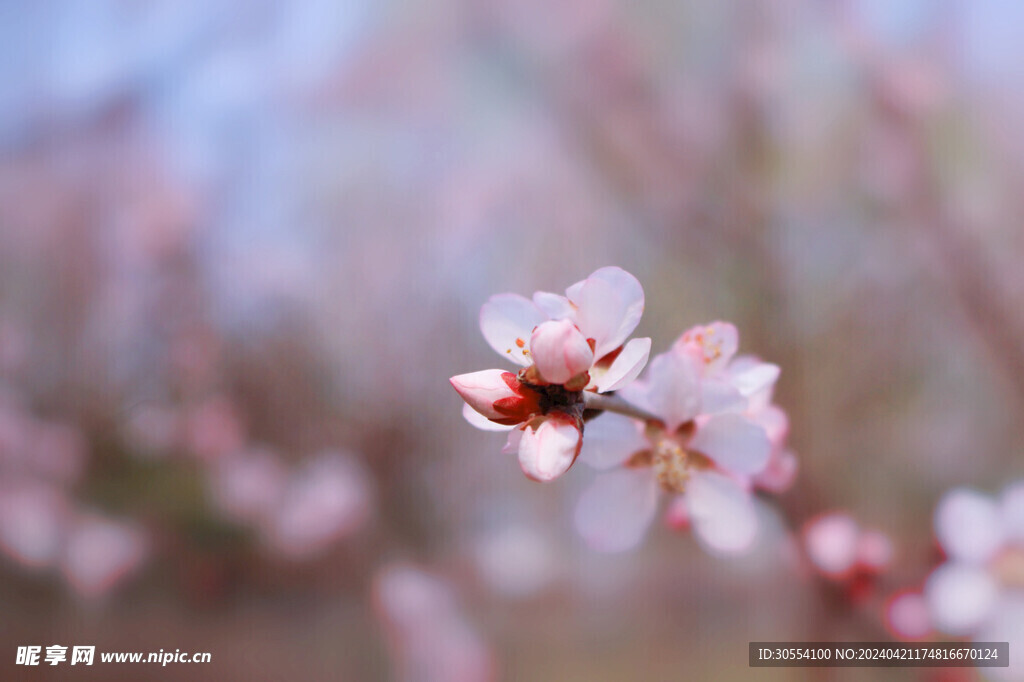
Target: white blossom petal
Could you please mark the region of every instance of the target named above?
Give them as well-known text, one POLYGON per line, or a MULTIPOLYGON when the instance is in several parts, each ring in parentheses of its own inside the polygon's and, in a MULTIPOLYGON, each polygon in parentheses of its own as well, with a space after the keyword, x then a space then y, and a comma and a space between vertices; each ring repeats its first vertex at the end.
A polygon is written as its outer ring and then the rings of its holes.
POLYGON ((742 412, 748 408, 748 399, 734 386, 726 380, 712 379, 704 379, 701 384, 701 413, 706 414, 716 414, 728 412, 742 412))
POLYGON ((551 319, 557 320, 562 319, 566 319, 574 321, 576 309, 569 299, 563 296, 549 292, 538 291, 534 293, 533 302, 551 319))
POLYGON ((756 535, 758 526, 757 512, 750 493, 730 478, 713 471, 694 472, 688 481, 685 496, 690 519, 697 537, 706 548, 715 553, 733 554, 742 552, 750 547, 756 535))
MULTIPOLYGON (((1024 639, 1024 594, 1004 593, 990 617, 976 634, 973 641, 979 642, 1005 641, 1010 643, 1011 651, 1017 651, 1024 639)), ((1009 667, 995 667, 979 668, 986 678, 1003 682, 1020 682, 1024 677, 1024 662, 1019 654, 1011 654, 1009 667)))
POLYGON ((482 430, 489 431, 502 432, 509 431, 515 428, 514 426, 508 426, 495 423, 477 412, 467 404, 464 403, 462 411, 463 416, 468 423, 477 428, 482 430))
POLYGON ((638 325, 644 309, 644 296, 642 287, 636 277, 617 267, 606 267, 595 271, 585 280, 567 289, 567 296, 577 308, 576 323, 587 338, 595 339, 595 357, 599 359, 622 345, 638 325))
POLYGON ((712 417, 699 427, 694 437, 690 443, 690 447, 706 455, 722 468, 735 473, 751 475, 762 471, 768 463, 771 451, 771 443, 764 429, 748 417, 740 414, 729 413, 712 417))
POLYGON ((587 422, 580 455, 581 460, 594 468, 602 470, 617 466, 625 462, 634 454, 649 447, 648 441, 641 435, 638 423, 634 420, 615 413, 606 412, 587 422))
POLYGON ((656 512, 658 492, 656 481, 650 469, 620 469, 609 473, 599 475, 581 497, 575 511, 575 526, 580 534, 591 548, 605 552, 622 552, 636 547, 644 537, 656 512))
POLYGON ((1018 482, 1006 488, 1003 492, 1000 502, 1000 511, 1003 529, 1007 536, 1019 542, 1024 541, 1024 482, 1018 482))
POLYGON ((948 634, 955 635, 968 634, 979 626, 991 614, 998 595, 998 589, 991 575, 981 568, 957 562, 949 562, 937 568, 929 577, 926 583, 924 592, 936 627, 948 634))
POLYGON ((969 562, 979 563, 988 560, 1003 542, 1003 536, 998 509, 994 500, 990 497, 968 489, 960 488, 951 491, 944 496, 936 510, 935 519, 935 529, 938 540, 951 558, 969 562))
POLYGON ((674 431, 682 424, 697 416, 700 411, 700 381, 696 366, 691 357, 683 353, 671 351, 656 356, 650 362, 646 380, 632 382, 623 389, 622 396, 629 401, 664 419, 669 430, 674 431))
POLYGON ((618 390, 636 379, 642 371, 648 360, 652 341, 648 338, 635 338, 626 343, 622 350, 609 367, 602 372, 596 367, 590 371, 593 378, 597 374, 592 384, 601 393, 618 390))
POLYGON ((749 356, 739 358, 729 365, 728 371, 732 385, 747 399, 759 398, 759 407, 767 404, 780 374, 780 368, 774 364, 760 361, 749 356))
POLYGON ((535 480, 545 482, 555 479, 570 468, 579 452, 581 436, 579 429, 571 418, 554 415, 543 419, 538 426, 526 426, 519 443, 518 454, 521 468, 526 475, 535 480))
POLYGON ((528 366, 533 364, 526 347, 534 328, 548 319, 542 310, 530 300, 518 294, 500 294, 491 297, 481 308, 480 319, 481 330, 489 345, 502 356, 519 365, 528 366))

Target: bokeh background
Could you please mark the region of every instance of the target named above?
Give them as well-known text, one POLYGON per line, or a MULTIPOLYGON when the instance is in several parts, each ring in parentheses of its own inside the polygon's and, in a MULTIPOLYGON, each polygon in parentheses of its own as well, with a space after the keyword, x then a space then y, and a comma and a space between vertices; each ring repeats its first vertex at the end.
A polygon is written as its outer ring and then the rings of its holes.
MULTIPOLYGON (((918 586, 936 560, 931 515, 942 492, 960 483, 990 491, 1024 474, 1024 268, 1023 4, 892 0, 730 2, 469 0, 403 1, 80 0, 0 4, 0 663, 4 679, 618 680, 748 678, 748 640, 872 639, 886 590, 918 586), (571 508, 593 474, 579 466, 554 484, 532 484, 500 450, 502 438, 465 425, 448 376, 501 365, 478 332, 478 308, 492 293, 559 290, 610 263, 638 275, 648 303, 639 330, 660 352, 692 324, 723 318, 740 326, 741 347, 783 367, 776 398, 790 415, 801 477, 778 505, 765 502, 759 545, 745 559, 708 557, 688 534, 655 527, 641 550, 623 555, 596 555, 573 534, 571 508), (834 508, 890 535, 895 551, 891 570, 865 607, 852 608, 801 567, 787 523, 834 508), (15 668, 15 648, 26 644, 96 645, 98 651, 209 651, 210 665, 15 668)), ((759 679, 863 679, 864 671, 756 670, 759 679)), ((941 679, 892 670, 892 679, 941 679)))

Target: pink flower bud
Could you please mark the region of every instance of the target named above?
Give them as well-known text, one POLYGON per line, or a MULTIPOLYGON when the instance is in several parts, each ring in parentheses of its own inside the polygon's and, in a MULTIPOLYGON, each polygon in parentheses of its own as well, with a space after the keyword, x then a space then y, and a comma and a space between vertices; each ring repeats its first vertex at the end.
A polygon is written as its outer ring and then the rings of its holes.
POLYGON ((554 384, 564 384, 574 377, 588 371, 594 360, 594 352, 587 340, 572 322, 565 320, 552 320, 539 325, 533 332, 530 342, 531 355, 538 371, 545 381, 554 384))
POLYGON ((523 422, 532 415, 540 413, 539 396, 536 392, 521 383, 515 374, 502 370, 494 369, 459 375, 451 378, 450 383, 470 407, 483 416, 499 424, 514 425, 523 422))
POLYGON ((525 474, 532 479, 543 482, 551 481, 567 471, 574 462, 579 453, 582 442, 582 430, 578 422, 570 416, 559 412, 553 412, 547 417, 540 421, 539 425, 526 425, 519 443, 518 452, 520 465, 525 474))

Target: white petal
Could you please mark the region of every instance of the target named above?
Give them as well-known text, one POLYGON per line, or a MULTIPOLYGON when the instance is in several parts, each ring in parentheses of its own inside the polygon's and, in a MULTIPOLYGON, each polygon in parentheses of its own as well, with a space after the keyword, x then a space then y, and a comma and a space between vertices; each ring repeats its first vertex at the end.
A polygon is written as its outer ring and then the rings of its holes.
POLYGON ((688 482, 685 495, 691 522, 699 540, 711 551, 717 553, 737 553, 748 549, 755 538, 758 526, 757 514, 751 494, 730 478, 714 472, 698 472, 693 474, 688 482))
MULTIPOLYGON (((637 338, 629 341, 612 363, 593 383, 599 392, 608 392, 618 390, 637 378, 648 361, 652 341, 648 338, 637 338)), ((592 372, 592 376, 595 372, 596 368, 592 372)))
POLYGON ((1019 482, 1006 488, 1001 497, 1000 509, 1003 529, 1008 538, 1012 538, 1018 541, 1024 541, 1024 482, 1019 482))
POLYGON ((903 639, 918 639, 927 636, 931 629, 930 616, 927 603, 922 594, 915 592, 905 592, 895 597, 888 603, 885 613, 885 620, 891 631, 903 639))
POLYGON ((481 308, 480 319, 481 330, 489 345, 501 355, 522 366, 528 366, 533 363, 525 349, 534 328, 548 319, 542 310, 530 300, 517 294, 500 294, 491 297, 481 308))
POLYGON ((533 297, 533 302, 551 319, 566 319, 574 321, 576 309, 568 298, 549 292, 537 291, 533 297))
POLYGON ((690 447, 706 455, 721 467, 732 472, 744 474, 755 474, 764 469, 768 462, 771 451, 771 444, 764 429, 748 417, 743 415, 731 413, 712 417, 700 427, 690 443, 690 447))
POLYGON ((644 296, 642 287, 637 279, 619 267, 606 267, 595 271, 585 280, 567 290, 568 297, 577 306, 576 323, 587 338, 596 340, 595 355, 598 359, 622 345, 639 323, 644 307, 644 296))
POLYGON ((926 583, 924 592, 937 628, 951 635, 961 635, 969 633, 979 626, 990 614, 998 596, 998 589, 992 577, 985 571, 979 568, 958 562, 948 562, 935 570, 929 577, 926 583))
POLYGON ((697 416, 700 410, 700 384, 697 369, 691 357, 682 353, 670 351, 656 356, 648 365, 647 381, 630 383, 623 391, 622 395, 628 400, 664 419, 669 430, 674 431, 681 424, 697 416))
POLYGON ((988 667, 979 669, 987 679, 996 680, 1000 682, 1019 682, 1024 679, 1024 661, 1019 653, 1021 645, 1024 644, 1024 594, 1004 593, 987 621, 975 635, 974 641, 1005 641, 1011 644, 1010 665, 1006 667, 988 667))
POLYGON ((756 403, 758 407, 763 407, 770 401, 774 386, 780 374, 780 368, 776 365, 760 361, 755 358, 749 357, 739 358, 729 365, 728 371, 732 385, 745 397, 756 403))
POLYGON ((971 490, 960 488, 949 492, 942 499, 936 511, 935 520, 935 529, 938 540, 951 558, 969 562, 979 563, 988 560, 1004 541, 996 502, 990 497, 971 490))
POLYGON ((622 469, 598 476, 581 497, 575 510, 575 527, 591 548, 599 551, 618 552, 634 548, 643 539, 656 511, 658 491, 655 478, 649 468, 641 469, 622 469))
POLYGON ((649 447, 647 440, 641 435, 638 423, 634 420, 615 413, 606 412, 586 423, 580 459, 596 469, 606 469, 622 464, 634 454, 649 447))
POLYGON ((728 412, 738 412, 746 410, 748 406, 748 399, 734 386, 726 380, 712 379, 704 379, 701 384, 701 413, 706 414, 716 414, 728 412))
POLYGON ((545 482, 555 479, 571 467, 579 451, 581 434, 579 430, 570 418, 561 418, 557 416, 549 416, 536 427, 528 426, 523 433, 518 450, 520 466, 526 475, 535 480, 545 482))
POLYGON ((468 423, 479 429, 487 431, 503 432, 511 430, 516 427, 498 424, 488 419, 470 407, 468 404, 464 404, 462 410, 463 416, 468 423))
POLYGON ((502 449, 502 454, 518 454, 524 433, 524 428, 514 428, 509 434, 505 444, 502 449))

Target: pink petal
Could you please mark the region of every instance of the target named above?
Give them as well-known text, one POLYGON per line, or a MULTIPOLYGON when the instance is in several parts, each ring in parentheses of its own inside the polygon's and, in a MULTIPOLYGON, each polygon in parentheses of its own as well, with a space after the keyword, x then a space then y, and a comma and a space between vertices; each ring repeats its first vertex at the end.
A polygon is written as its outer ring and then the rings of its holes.
POLYGON ((635 381, 625 387, 622 394, 626 399, 664 419, 669 430, 674 431, 681 424, 697 416, 700 410, 700 382, 696 366, 688 355, 671 351, 655 356, 649 364, 645 382, 635 381))
POLYGON ((130 524, 89 516, 78 521, 70 532, 62 564, 63 573, 74 588, 85 597, 100 597, 111 589, 125 576, 139 567, 145 558, 147 547, 146 537, 141 530, 130 524))
POLYGON ((354 456, 335 452, 326 452, 305 462, 295 474, 266 529, 265 538, 273 549, 292 559, 307 558, 325 549, 334 542, 357 531, 368 519, 372 510, 372 493, 368 475, 354 456))
POLYGON ((735 326, 726 322, 717 321, 709 324, 696 326, 686 331, 676 342, 675 347, 681 347, 698 351, 705 368, 705 373, 712 374, 725 368, 735 353, 738 347, 738 333, 735 326))
POLYGON ((639 323, 644 307, 644 296, 642 287, 635 277, 618 267, 606 267, 595 271, 587 279, 567 289, 567 297, 577 306, 576 323, 587 338, 596 340, 595 357, 599 359, 622 345, 639 323))
POLYGON ((649 469, 621 469, 605 474, 599 475, 581 497, 575 511, 575 526, 580 534, 591 548, 605 552, 619 552, 635 548, 644 537, 656 511, 658 492, 655 478, 649 469))
POLYGON ((21 564, 31 567, 42 567, 51 564, 56 558, 68 521, 69 512, 67 498, 56 488, 19 481, 0 490, 0 550, 21 564))
POLYGON ((504 454, 518 454, 525 430, 526 429, 513 427, 513 431, 510 431, 505 445, 503 447, 501 452, 504 454))
POLYGON ((770 457, 768 464, 763 470, 754 476, 753 481, 757 487, 774 493, 782 493, 789 489, 795 480, 799 469, 799 465, 796 455, 790 450, 775 450, 770 457))
POLYGON ((857 542, 857 561, 863 566, 875 571, 882 571, 890 564, 894 551, 892 542, 887 535, 878 531, 864 531, 857 542))
POLYGON ((602 372, 596 367, 591 370, 591 375, 595 378, 593 384, 599 393, 617 391, 637 378, 647 363, 650 354, 651 342, 650 338, 635 338, 626 343, 622 350, 609 367, 602 372))
POLYGON ((580 457, 582 461, 595 468, 603 470, 622 464, 634 454, 651 446, 641 434, 638 422, 622 415, 607 412, 587 422, 580 457))
POLYGON ((519 396, 510 388, 504 377, 512 373, 498 369, 490 369, 456 376, 450 378, 450 383, 469 406, 488 419, 500 419, 507 416, 495 409, 494 404, 500 400, 514 399, 519 396))
POLYGON ((701 384, 701 414, 717 414, 727 412, 739 412, 748 409, 748 401, 737 388, 724 379, 704 379, 701 384))
POLYGON ((565 297, 554 293, 538 291, 533 295, 533 302, 551 319, 567 319, 574 322, 576 309, 574 305, 565 297))
POLYGON ((928 635, 931 631, 930 615, 928 609, 927 603, 922 594, 915 592, 903 592, 893 597, 888 603, 885 610, 885 617, 886 623, 891 632, 902 639, 919 639, 928 635))
POLYGON ((520 466, 526 475, 535 480, 545 482, 555 479, 570 468, 579 452, 581 443, 581 433, 574 420, 567 416, 556 413, 552 413, 535 428, 531 425, 524 430, 519 445, 518 451, 520 466))
POLYGON ((857 560, 858 542, 860 531, 858 524, 846 513, 833 513, 822 516, 807 523, 803 531, 803 537, 807 555, 820 572, 833 577, 842 577, 853 569, 857 560))
POLYGON ((767 404, 780 374, 780 368, 776 365, 760 361, 750 355, 742 358, 738 358, 728 366, 728 375, 733 386, 745 397, 757 403, 759 407, 767 404))
POLYGON ((764 429, 745 415, 729 413, 712 417, 699 427, 694 437, 690 443, 690 447, 706 455, 722 468, 732 472, 751 475, 762 471, 768 462, 771 451, 771 444, 764 429))
POLYGON ((535 329, 530 339, 530 350, 535 364, 543 379, 552 384, 564 384, 574 377, 588 371, 594 359, 594 354, 584 337, 572 322, 565 320, 552 320, 543 323, 535 329))
POLYGON ((971 632, 983 623, 993 610, 998 596, 998 589, 992 577, 983 569, 956 562, 948 562, 935 570, 929 577, 926 583, 924 593, 929 605, 933 620, 937 628, 951 635, 963 635, 971 632))
POLYGON ((992 498, 971 490, 960 488, 949 492, 942 499, 936 511, 935 520, 935 529, 938 540, 951 558, 969 562, 981 563, 988 560, 1004 541, 997 506, 992 498))
POLYGON ((466 421, 476 428, 487 431, 503 432, 511 430, 515 428, 514 426, 508 426, 496 423, 488 419, 476 411, 467 404, 464 403, 462 413, 466 421))
POLYGON ((527 298, 516 294, 500 294, 491 297, 482 307, 480 317, 481 330, 489 345, 504 357, 519 365, 528 366, 532 364, 526 347, 534 328, 548 319, 542 310, 527 298))
POLYGON ((756 535, 758 526, 757 513, 750 493, 730 478, 714 472, 705 471, 694 473, 688 482, 685 495, 690 518, 697 537, 705 547, 714 553, 731 554, 743 552, 751 546, 756 535))

